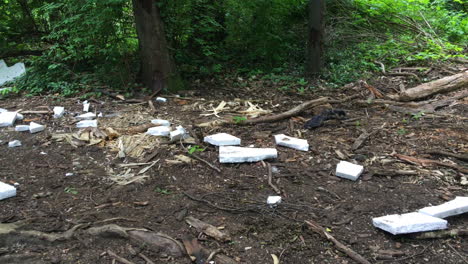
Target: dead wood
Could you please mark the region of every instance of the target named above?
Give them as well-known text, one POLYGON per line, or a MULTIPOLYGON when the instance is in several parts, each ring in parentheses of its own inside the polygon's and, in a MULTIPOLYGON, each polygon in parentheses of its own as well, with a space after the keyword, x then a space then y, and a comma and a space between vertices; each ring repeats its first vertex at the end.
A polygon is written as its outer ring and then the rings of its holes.
POLYGON ((188 224, 196 228, 198 232, 202 232, 209 236, 214 238, 219 241, 224 242, 230 241, 231 237, 227 234, 223 232, 222 233, 219 229, 212 225, 204 222, 200 220, 190 216, 185 219, 185 220, 188 224))
POLYGON ((364 87, 370 91, 370 92, 374 97, 375 98, 384 98, 384 94, 383 96, 382 93, 373 86, 369 85, 366 81, 362 80, 358 83, 360 83, 360 85, 364 87))
POLYGON ((273 184, 272 168, 270 163, 267 163, 268 171, 268 183, 273 190, 279 195, 281 194, 281 192, 279 188, 273 184))
POLYGON ((456 90, 462 88, 468 88, 468 71, 466 71, 461 73, 453 75, 437 80, 422 84, 412 88, 406 90, 398 95, 388 96, 392 99, 400 101, 410 101, 422 99, 435 94, 444 93, 456 90))
POLYGON ((443 151, 435 150, 431 150, 427 151, 428 154, 435 155, 446 156, 453 157, 460 160, 468 162, 468 155, 466 154, 457 154, 443 151))
POLYGON ((362 145, 371 135, 375 133, 375 131, 370 133, 364 130, 360 136, 356 139, 352 146, 352 149, 353 151, 359 149, 362 145))
POLYGON ((176 257, 180 257, 185 255, 185 250, 181 243, 173 238, 162 233, 157 233, 147 230, 132 230, 127 232, 129 237, 134 240, 140 242, 149 246, 152 250, 164 252, 169 255, 176 257))
POLYGON ((107 254, 114 259, 121 263, 126 264, 134 264, 134 263, 124 258, 119 256, 114 252, 110 250, 107 250, 107 254))
POLYGON ((468 229, 455 229, 451 230, 446 230, 429 232, 419 233, 411 235, 410 236, 411 238, 416 239, 425 239, 446 238, 452 238, 458 236, 468 236, 468 229))
POLYGON ((435 160, 426 159, 413 157, 400 154, 394 154, 395 157, 399 159, 410 163, 413 164, 419 165, 424 167, 429 166, 435 165, 452 168, 463 173, 468 173, 468 169, 460 166, 443 162, 435 160))
POLYGON ((330 241, 334 243, 338 250, 344 253, 349 257, 359 263, 364 264, 372 264, 368 261, 362 256, 348 247, 343 244, 336 239, 317 223, 311 220, 309 221, 306 220, 305 223, 309 226, 311 230, 330 241))

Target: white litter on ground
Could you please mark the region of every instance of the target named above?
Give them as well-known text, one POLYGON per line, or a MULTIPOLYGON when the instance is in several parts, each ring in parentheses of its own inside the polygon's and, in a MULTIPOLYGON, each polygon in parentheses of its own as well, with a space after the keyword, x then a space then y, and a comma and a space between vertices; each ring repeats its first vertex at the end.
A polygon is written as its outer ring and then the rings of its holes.
POLYGON ((345 161, 340 161, 336 168, 336 176, 343 178, 349 179, 355 181, 357 180, 362 173, 364 169, 364 167, 360 165, 358 165, 345 161))
POLYGON ((185 129, 181 126, 177 126, 176 129, 176 130, 170 132, 170 141, 173 142, 183 139, 187 138, 188 136, 188 135, 185 129))
POLYGON ((12 81, 16 78, 21 76, 22 75, 26 72, 26 69, 24 63, 17 63, 10 67, 8 67, 4 61, 5 60, 0 60, 0 86, 10 81, 12 81))
POLYGON ((283 146, 303 151, 308 151, 309 149, 309 145, 307 141, 307 140, 291 137, 287 136, 283 134, 279 134, 274 136, 277 145, 283 146))
POLYGON ((90 104, 87 100, 83 102, 83 112, 89 112, 90 104))
POLYGON ((155 120, 151 120, 151 124, 152 123, 156 125, 165 126, 169 126, 172 124, 169 121, 161 119, 153 119, 155 120))
POLYGON ((24 118, 24 116, 22 114, 18 113, 16 115, 16 120, 23 120, 24 118))
POLYGON ((10 141, 8 144, 8 147, 11 148, 17 147, 21 146, 21 141, 17 140, 12 140, 14 141, 10 141))
POLYGON ((204 142, 217 146, 227 146, 240 145, 241 143, 241 139, 226 133, 220 133, 216 134, 207 136, 204 137, 204 142))
POLYGON ((15 126, 15 131, 20 132, 29 131, 29 125, 19 125, 15 126))
POLYGON ((416 212, 399 215, 398 214, 379 217, 372 220, 374 226, 381 229, 386 231, 394 235, 437 230, 446 229, 447 227, 447 221, 442 219, 423 214, 416 212))
POLYGON ((29 129, 30 133, 35 133, 43 131, 45 128, 45 126, 34 122, 31 122, 29 126, 29 129))
POLYGON ((163 103, 167 102, 167 99, 162 97, 158 97, 154 100, 157 102, 159 102, 163 103))
POLYGON ((96 114, 91 112, 87 112, 89 113, 82 114, 75 117, 76 119, 81 120, 91 120, 95 118, 96 118, 96 114))
POLYGON ((76 125, 77 128, 95 127, 97 127, 97 120, 83 120, 79 122, 76 125))
POLYGON ((16 112, 12 112, 6 111, 8 112, 1 112, 0 115, 0 127, 4 127, 13 126, 13 125, 17 118, 17 114, 16 112))
POLYGON ((276 149, 272 148, 250 148, 231 146, 220 146, 219 151, 219 159, 221 163, 234 163, 251 162, 255 162, 267 159, 272 159, 277 158, 278 154, 276 149))
POLYGON ((147 130, 146 134, 152 135, 155 136, 169 136, 170 132, 170 127, 164 126, 160 126, 156 127, 152 127, 147 130))
POLYGON ((63 116, 65 112, 65 108, 60 106, 57 106, 53 108, 54 116, 53 114, 54 118, 59 118, 63 116))
POLYGON ((282 197, 280 196, 268 196, 267 200, 267 204, 270 205, 276 205, 282 202, 282 197))
POLYGON ((437 206, 426 207, 419 210, 418 212, 424 214, 435 217, 441 218, 445 218, 451 216, 462 214, 468 212, 468 197, 464 197, 458 196, 453 200, 437 206))
POLYGON ((9 198, 16 196, 16 189, 14 186, 1 182, 0 183, 0 200, 6 199, 9 198))
POLYGON ((0 108, 0 113, 4 112, 8 112, 8 110, 6 109, 0 108))

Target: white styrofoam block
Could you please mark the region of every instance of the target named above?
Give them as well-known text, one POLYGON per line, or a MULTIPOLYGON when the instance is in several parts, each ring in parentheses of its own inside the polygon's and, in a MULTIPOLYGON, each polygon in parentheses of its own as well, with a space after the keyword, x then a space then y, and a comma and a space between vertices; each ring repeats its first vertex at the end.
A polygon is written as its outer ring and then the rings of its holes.
POLYGON ((83 121, 79 121, 76 125, 77 128, 95 127, 97 127, 97 120, 81 120, 83 121))
POLYGON ((176 130, 170 132, 170 141, 172 142, 187 138, 188 136, 188 135, 185 129, 181 126, 177 126, 176 129, 176 130))
POLYGON ((0 59, 0 86, 7 82, 12 81, 16 78, 21 76, 22 75, 26 72, 26 69, 24 63, 17 63, 10 67, 8 67, 4 61, 0 59))
POLYGON ((419 210, 418 212, 424 214, 440 218, 445 218, 451 216, 462 214, 468 212, 468 197, 464 197, 458 196, 453 200, 437 206, 426 207, 419 210))
POLYGON ((447 227, 447 221, 442 219, 423 214, 416 212, 409 213, 400 215, 397 214, 384 216, 372 219, 373 225, 394 235, 437 230, 446 229, 447 227))
POLYGON ((155 127, 152 127, 147 130, 146 134, 152 135, 155 136, 169 136, 170 132, 170 127, 164 126, 159 126, 155 127))
POLYGON ((1 200, 16 196, 16 189, 14 186, 1 182, 0 183, 0 200, 1 200))
POLYGON ((17 118, 17 113, 15 112, 1 112, 0 115, 0 127, 2 127, 13 126, 13 125, 17 118))
POLYGON ((282 197, 280 196, 268 196, 267 200, 267 204, 270 205, 276 205, 282 202, 282 197))
POLYGON ((34 122, 31 122, 29 126, 29 129, 30 133, 35 133, 43 131, 45 128, 45 126, 34 122))
POLYGON ((250 148, 231 146, 220 146, 219 151, 219 159, 221 163, 233 163, 254 162, 261 161, 261 160, 277 158, 278 154, 276 149, 272 148, 250 148))
POLYGON ((164 103, 167 102, 167 99, 162 97, 158 97, 154 100, 156 100, 156 102, 160 102, 164 103))
POLYGON ((19 125, 15 126, 15 131, 20 132, 29 131, 29 127, 30 129, 29 125, 19 125))
POLYGON ((307 140, 291 137, 287 136, 283 134, 279 134, 274 136, 277 145, 283 146, 303 151, 308 151, 309 149, 309 145, 307 141, 307 140))
POLYGON ((91 120, 95 118, 96 118, 96 114, 91 112, 87 112, 89 113, 82 114, 80 115, 75 117, 76 119, 81 120, 91 120))
POLYGON ((8 112, 8 110, 6 109, 0 108, 0 113, 4 112, 8 112))
POLYGON ((241 143, 241 139, 226 133, 220 133, 216 134, 207 136, 204 137, 204 142, 210 143, 210 144, 218 146, 225 146, 240 145, 241 143))
POLYGON ((17 147, 21 146, 21 141, 17 140, 12 140, 14 141, 10 141, 8 144, 8 147, 11 148, 17 147))
POLYGON ((54 114, 54 118, 59 118, 63 116, 65 112, 65 108, 60 106, 55 106, 53 109, 54 114))
POLYGON ((84 101, 83 104, 83 112, 89 112, 90 104, 88 101, 84 101))
POLYGON ((169 126, 172 124, 169 121, 161 119, 153 119, 155 120, 151 120, 151 123, 162 126, 169 126))
POLYGON ((340 161, 336 168, 336 176, 356 181, 362 173, 364 169, 364 167, 363 166, 354 164, 346 161, 340 161))
POLYGON ((16 120, 23 120, 24 118, 24 116, 22 114, 18 113, 16 115, 16 120))

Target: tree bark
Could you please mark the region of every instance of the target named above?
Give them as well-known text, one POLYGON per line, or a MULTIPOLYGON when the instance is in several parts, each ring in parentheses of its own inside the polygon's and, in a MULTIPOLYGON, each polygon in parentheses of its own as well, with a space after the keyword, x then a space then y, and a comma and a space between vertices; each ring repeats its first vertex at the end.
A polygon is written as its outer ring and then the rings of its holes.
POLYGON ((158 6, 159 0, 132 0, 140 51, 141 61, 141 77, 143 84, 151 90, 156 91, 164 89, 173 90, 177 90, 181 88, 182 84, 181 80, 175 68, 174 62, 169 50, 165 35, 163 22, 161 18, 160 11, 158 6))
POLYGON ((308 30, 307 57, 307 63, 306 67, 308 76, 312 76, 319 73, 323 65, 323 48, 324 28, 324 24, 325 0, 310 0, 308 9, 309 13, 308 30))

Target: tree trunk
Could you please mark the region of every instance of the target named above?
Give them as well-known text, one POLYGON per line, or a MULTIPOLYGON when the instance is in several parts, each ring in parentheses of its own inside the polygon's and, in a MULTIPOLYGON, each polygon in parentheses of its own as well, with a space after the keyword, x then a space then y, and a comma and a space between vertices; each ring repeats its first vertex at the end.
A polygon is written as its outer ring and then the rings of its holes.
POLYGON ((312 76, 319 73, 323 65, 323 48, 324 28, 324 24, 325 0, 309 0, 309 7, 308 37, 307 50, 307 63, 306 67, 308 76, 312 76))
POLYGON ((182 89, 182 83, 180 77, 176 71, 173 59, 170 55, 165 35, 163 22, 157 5, 160 0, 132 0, 140 51, 141 61, 141 76, 143 84, 151 90, 156 91, 163 89, 174 90, 182 89))

